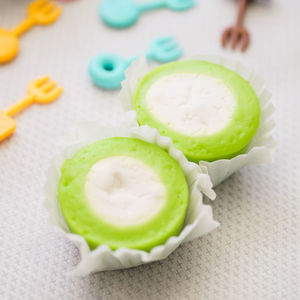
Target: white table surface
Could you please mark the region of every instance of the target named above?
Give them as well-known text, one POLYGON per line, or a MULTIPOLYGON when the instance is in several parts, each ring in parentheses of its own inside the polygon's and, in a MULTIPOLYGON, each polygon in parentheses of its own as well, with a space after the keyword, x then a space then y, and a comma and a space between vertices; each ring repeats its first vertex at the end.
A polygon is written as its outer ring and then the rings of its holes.
MULTIPOLYGON (((300 0, 273 0, 270 7, 255 4, 247 12, 246 24, 251 33, 252 41, 250 48, 245 54, 222 50, 218 43, 222 28, 232 23, 235 13, 235 2, 230 0, 199 0, 196 8, 184 13, 176 13, 165 10, 154 12, 143 16, 136 25, 126 30, 119 31, 104 27, 97 14, 98 0, 77 0, 64 4, 64 13, 56 23, 48 27, 36 27, 21 38, 19 56, 11 63, 0 67, 0 107, 4 108, 24 95, 27 83, 39 76, 49 74, 64 86, 64 93, 58 101, 46 107, 36 105, 15 118, 18 126, 15 136, 0 143, 0 299, 273 299, 300 299, 300 116, 300 0), (184 47, 186 56, 197 54, 220 54, 238 59, 253 68, 265 79, 277 110, 276 117, 277 127, 275 133, 278 145, 274 164, 244 168, 215 189, 219 197, 212 203, 215 217, 221 224, 220 228, 208 235, 180 247, 166 260, 128 270, 98 273, 82 278, 70 278, 65 275, 79 260, 78 250, 59 233, 48 224, 46 211, 43 207, 45 172, 53 155, 58 151, 66 133, 72 133, 77 122, 94 119, 112 123, 116 122, 123 114, 116 92, 105 92, 93 86, 87 73, 87 64, 94 55, 104 51, 113 51, 127 57, 143 51, 154 37, 172 33, 184 47)), ((24 17, 27 0, 0 0, 0 27, 11 28, 24 17)))

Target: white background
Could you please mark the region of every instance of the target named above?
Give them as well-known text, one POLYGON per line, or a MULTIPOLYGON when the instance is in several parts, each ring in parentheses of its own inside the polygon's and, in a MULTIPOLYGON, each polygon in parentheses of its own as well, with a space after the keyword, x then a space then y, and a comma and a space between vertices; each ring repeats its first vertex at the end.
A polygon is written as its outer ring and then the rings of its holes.
MULTIPOLYGON (((300 0, 273 0, 269 6, 253 4, 247 12, 246 23, 252 36, 251 46, 245 54, 222 50, 219 44, 222 29, 233 22, 236 9, 234 0, 199 0, 195 9, 181 13, 164 10, 153 12, 143 16, 136 25, 126 30, 113 30, 103 25, 97 14, 99 0, 76 0, 64 5, 64 13, 56 23, 47 27, 36 27, 21 38, 19 55, 12 63, 0 66, 0 105, 2 109, 25 95, 26 87, 31 80, 48 73, 64 87, 64 92, 58 101, 48 106, 33 106, 16 117, 18 129, 13 136, 0 144, 0 299, 220 299, 300 299, 300 293, 300 120, 300 28, 300 0), (60 150, 65 134, 72 132, 79 121, 100 119, 103 123, 116 123, 123 115, 117 92, 105 92, 93 86, 87 73, 87 65, 91 58, 98 53, 112 51, 127 58, 145 51, 152 38, 171 33, 184 47, 186 56, 197 54, 220 54, 238 59, 252 68, 265 79, 277 110, 276 119, 277 125, 275 135, 278 145, 274 165, 249 167, 237 173, 215 189, 218 197, 213 204, 215 218, 221 223, 221 227, 207 236, 182 246, 166 260, 129 270, 99 273, 82 278, 70 278, 65 275, 79 260, 77 249, 48 224, 46 211, 43 207, 45 172, 54 154, 60 150)), ((11 28, 23 18, 28 0, 0 0, 0 27, 11 28)))

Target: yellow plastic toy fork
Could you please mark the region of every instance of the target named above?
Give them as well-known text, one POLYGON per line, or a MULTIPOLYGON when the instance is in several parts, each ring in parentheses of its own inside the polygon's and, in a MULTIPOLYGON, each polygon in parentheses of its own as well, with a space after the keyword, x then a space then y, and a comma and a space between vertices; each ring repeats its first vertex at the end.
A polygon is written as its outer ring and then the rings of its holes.
POLYGON ((38 0, 31 3, 28 8, 28 17, 18 25, 11 30, 1 29, 0 27, 0 63, 5 63, 13 59, 17 55, 18 51, 18 37, 29 29, 33 26, 37 24, 42 25, 47 25, 53 22, 58 18, 62 11, 62 9, 52 2, 48 0, 38 0))
POLYGON ((48 76, 35 80, 30 83, 27 88, 28 92, 27 96, 21 100, 17 102, 4 111, 0 111, 0 142, 15 132, 16 126, 16 122, 10 117, 13 115, 21 111, 29 106, 34 103, 44 104, 52 102, 58 98, 62 91, 62 87, 56 87, 56 82, 50 80, 48 76))

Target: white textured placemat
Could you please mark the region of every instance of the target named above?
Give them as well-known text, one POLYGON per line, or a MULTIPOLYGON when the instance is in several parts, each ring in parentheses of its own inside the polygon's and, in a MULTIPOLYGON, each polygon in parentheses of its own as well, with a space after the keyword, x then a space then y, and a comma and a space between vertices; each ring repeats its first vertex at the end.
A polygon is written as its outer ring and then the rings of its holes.
MULTIPOLYGON (((20 55, 10 65, 0 66, 0 107, 4 108, 24 95, 27 83, 40 75, 49 74, 64 86, 64 93, 58 101, 48 106, 34 106, 16 118, 18 128, 13 137, 0 144, 0 299, 221 299, 300 299, 300 130, 300 31, 300 2, 296 0, 281 1, 273 0, 270 8, 256 4, 249 9, 246 22, 252 34, 252 45, 244 55, 220 50, 219 45, 220 30, 233 21, 235 0, 199 0, 196 9, 182 13, 176 13, 165 10, 143 16, 135 26, 123 31, 116 31, 103 26, 97 15, 98 0, 76 0, 65 5, 64 15, 54 24, 46 28, 36 27, 21 38, 20 55), (92 86, 87 73, 87 64, 92 57, 102 51, 115 51, 126 57, 143 51, 153 38, 165 34, 173 34, 185 46, 187 55, 203 54, 222 54, 238 59, 254 68, 266 81, 268 87, 273 93, 273 100, 277 109, 277 128, 275 133, 278 144, 275 165, 251 167, 237 173, 217 188, 218 197, 213 204, 216 219, 221 222, 221 227, 203 238, 181 246, 177 251, 164 261, 128 270, 101 273, 82 278, 69 278, 65 275, 79 260, 77 249, 48 224, 43 206, 44 173, 54 153, 58 151, 64 139, 64 132, 72 132, 75 122, 100 118, 103 122, 116 123, 122 116, 121 106, 114 93, 104 92, 92 86)), ((10 28, 23 18, 27 0, 0 0, 0 27, 10 28)))

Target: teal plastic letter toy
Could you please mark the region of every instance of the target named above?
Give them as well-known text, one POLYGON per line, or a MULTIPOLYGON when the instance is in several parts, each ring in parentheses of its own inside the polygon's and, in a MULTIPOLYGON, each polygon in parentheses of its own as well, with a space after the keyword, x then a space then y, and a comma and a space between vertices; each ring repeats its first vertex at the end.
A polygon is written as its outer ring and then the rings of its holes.
POLYGON ((136 3, 132 0, 103 0, 99 8, 99 12, 100 16, 104 22, 109 26, 117 28, 123 28, 128 27, 134 24, 138 19, 141 13, 157 9, 164 8, 168 8, 172 10, 179 11, 186 10, 192 8, 195 4, 195 0, 153 0, 149 2, 143 3, 136 3))
MULTIPOLYGON (((131 62, 137 58, 137 57, 127 60, 115 54, 111 53, 106 53, 97 56, 93 58, 89 65, 89 73, 91 77, 93 82, 98 86, 105 89, 116 89, 121 87, 121 81, 125 79, 125 71, 131 63, 131 62)), ((182 54, 182 50, 177 43, 173 38, 169 36, 170 37, 162 37, 154 40, 151 44, 148 51, 145 53, 147 60, 155 60, 163 63, 172 61, 178 59, 182 54)))

